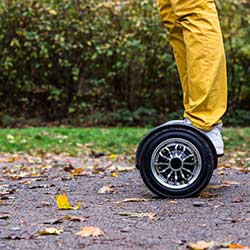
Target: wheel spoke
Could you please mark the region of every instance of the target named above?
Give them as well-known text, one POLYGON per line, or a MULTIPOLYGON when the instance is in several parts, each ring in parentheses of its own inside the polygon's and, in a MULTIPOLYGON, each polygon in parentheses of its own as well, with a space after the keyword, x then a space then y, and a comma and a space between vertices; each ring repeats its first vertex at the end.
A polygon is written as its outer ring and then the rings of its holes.
POLYGON ((184 162, 184 165, 192 166, 195 165, 196 162, 184 162))
POLYGON ((186 151, 186 147, 184 146, 183 145, 183 149, 180 155, 181 158, 183 156, 185 151, 186 151))
POLYGON ((169 179, 174 171, 172 169, 171 172, 167 175, 166 182, 170 181, 169 180, 169 179))
POLYGON ((189 174, 193 176, 194 175, 190 170, 183 167, 182 170, 184 170, 189 173, 189 174))
POLYGON ((162 158, 169 160, 167 161, 170 161, 170 158, 163 155, 161 151, 159 154, 162 158))
POLYGON ((167 150, 169 155, 170 155, 171 158, 173 156, 169 148, 168 147, 164 147, 164 150, 167 150))
POLYGON ((166 167, 166 168, 159 170, 158 168, 159 173, 165 173, 168 169, 169 171, 170 167, 166 167))
POLYGON ((186 181, 187 179, 183 173, 183 172, 184 171, 180 170, 181 177, 186 181))
POLYGON ((175 170, 174 174, 175 172, 174 183, 175 185, 178 179, 177 172, 175 170))
POLYGON ((195 157, 193 156, 195 155, 191 154, 189 155, 183 159, 183 162, 190 158, 191 157, 195 157))

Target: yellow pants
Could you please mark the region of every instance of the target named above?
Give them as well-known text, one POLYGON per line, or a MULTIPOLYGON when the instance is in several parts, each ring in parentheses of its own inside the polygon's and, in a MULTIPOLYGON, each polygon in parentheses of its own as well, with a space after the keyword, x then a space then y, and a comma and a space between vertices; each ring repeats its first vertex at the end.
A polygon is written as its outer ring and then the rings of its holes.
POLYGON ((227 101, 227 87, 226 62, 223 41, 217 12, 214 0, 158 0, 158 7, 161 18, 168 30, 170 38, 170 43, 173 48, 178 70, 182 85, 184 108, 185 109, 184 116, 192 121, 193 125, 207 131, 211 129, 217 124, 221 122, 221 118, 226 111, 227 101))

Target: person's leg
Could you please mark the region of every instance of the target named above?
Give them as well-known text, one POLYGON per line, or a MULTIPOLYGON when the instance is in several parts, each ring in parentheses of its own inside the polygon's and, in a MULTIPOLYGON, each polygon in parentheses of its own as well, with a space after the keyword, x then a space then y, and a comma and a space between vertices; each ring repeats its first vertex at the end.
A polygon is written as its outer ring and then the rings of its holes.
MULTIPOLYGON (((176 26, 182 28, 184 44, 186 51, 187 82, 182 82, 182 85, 188 85, 183 87, 184 90, 188 96, 188 106, 186 103, 184 116, 190 120, 194 126, 206 131, 210 130, 217 124, 221 123, 221 118, 226 111, 227 99, 227 88, 226 67, 226 63, 223 42, 216 8, 213 0, 171 0, 172 6, 176 20, 176 26)), ((179 46, 173 43, 174 51, 179 46)))
POLYGON ((159 12, 163 22, 169 31, 171 47, 173 47, 179 73, 182 85, 184 99, 185 117, 185 123, 191 124, 205 131, 207 135, 212 141, 216 149, 218 155, 222 155, 224 151, 224 145, 221 136, 221 118, 226 109, 227 97, 226 63, 222 38, 218 17, 215 5, 213 0, 158 0, 158 4, 159 12))
POLYGON ((183 30, 180 25, 179 26, 176 22, 176 17, 174 13, 173 5, 171 4, 171 0, 158 0, 158 7, 159 13, 164 24, 168 31, 169 35, 169 41, 173 49, 174 54, 180 79, 182 84, 184 109, 189 111, 189 101, 188 78, 187 71, 186 50, 186 46, 184 41, 183 30))

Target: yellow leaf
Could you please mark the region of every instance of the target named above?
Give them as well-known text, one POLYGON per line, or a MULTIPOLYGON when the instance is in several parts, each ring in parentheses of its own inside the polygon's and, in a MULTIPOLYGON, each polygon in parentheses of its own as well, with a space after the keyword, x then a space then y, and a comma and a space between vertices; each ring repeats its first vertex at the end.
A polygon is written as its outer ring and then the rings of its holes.
POLYGON ((115 154, 110 154, 109 157, 110 160, 113 160, 117 158, 117 155, 115 154))
POLYGON ((203 241, 199 241, 195 243, 188 243, 187 248, 191 250, 207 250, 214 246, 215 245, 214 241, 208 242, 203 241))
POLYGON ((112 172, 114 173, 111 173, 111 177, 118 177, 118 174, 116 172, 112 172))
POLYGON ((93 237, 103 236, 104 234, 104 233, 100 228, 94 227, 83 227, 82 230, 76 233, 77 236, 84 237, 95 236, 93 237))
POLYGON ((38 233, 40 235, 61 235, 59 234, 63 233, 63 229, 50 228, 46 228, 43 230, 39 230, 38 233))
POLYGON ((76 210, 80 208, 81 204, 81 203, 79 200, 76 207, 73 207, 69 204, 68 199, 66 195, 66 194, 61 195, 61 194, 56 197, 57 206, 58 204, 58 209, 63 210, 76 210))

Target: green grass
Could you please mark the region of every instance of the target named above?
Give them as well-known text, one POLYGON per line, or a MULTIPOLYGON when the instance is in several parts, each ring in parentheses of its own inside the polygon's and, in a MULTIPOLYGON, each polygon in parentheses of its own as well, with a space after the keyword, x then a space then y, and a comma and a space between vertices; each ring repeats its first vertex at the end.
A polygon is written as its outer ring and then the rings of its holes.
MULTIPOLYGON (((150 129, 148 128, 28 128, 24 129, 0 129, 0 152, 16 153, 17 152, 27 152, 31 154, 36 154, 40 152, 49 153, 67 153, 70 155, 76 155, 79 153, 84 153, 85 150, 92 149, 99 152, 121 154, 125 153, 128 154, 133 153, 133 151, 140 140, 150 129)), ((223 130, 223 134, 227 150, 231 151, 236 150, 244 150, 249 148, 250 144, 250 128, 227 128, 223 130)))

